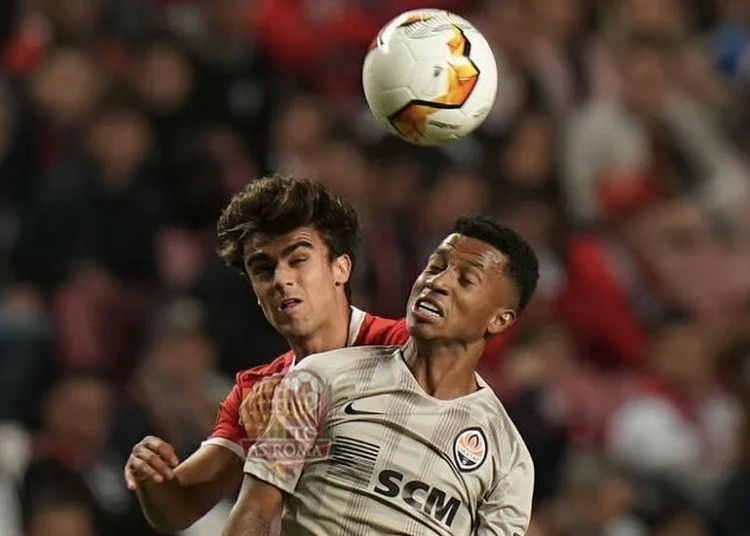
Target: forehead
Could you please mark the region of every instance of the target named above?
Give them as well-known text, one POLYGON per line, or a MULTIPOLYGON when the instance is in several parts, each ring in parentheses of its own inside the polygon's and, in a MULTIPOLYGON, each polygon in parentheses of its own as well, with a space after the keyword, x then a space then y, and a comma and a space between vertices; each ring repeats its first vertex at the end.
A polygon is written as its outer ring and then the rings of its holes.
POLYGON ((301 243, 307 243, 315 249, 321 248, 325 249, 326 246, 320 234, 315 228, 308 226, 304 226, 278 236, 270 236, 262 234, 257 234, 247 239, 243 244, 243 257, 247 258, 252 255, 264 255, 275 256, 279 255, 286 249, 293 245, 301 243))
POLYGON ((445 238, 435 251, 435 254, 466 262, 482 269, 498 269, 502 271, 506 262, 506 258, 504 254, 497 249, 483 241, 470 237, 454 233, 445 238))

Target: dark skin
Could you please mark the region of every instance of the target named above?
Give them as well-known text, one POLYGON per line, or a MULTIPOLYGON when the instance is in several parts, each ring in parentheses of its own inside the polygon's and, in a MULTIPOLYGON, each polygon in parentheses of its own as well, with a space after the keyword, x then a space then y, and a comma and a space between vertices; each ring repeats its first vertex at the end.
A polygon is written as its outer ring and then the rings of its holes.
MULTIPOLYGON (((344 287, 351 274, 351 260, 346 254, 331 260, 328 248, 319 233, 311 227, 302 227, 279 237, 257 237, 245 244, 244 259, 248 279, 268 320, 287 340, 298 358, 345 346, 348 334, 349 306, 344 287)), ((154 527, 163 532, 173 532, 187 528, 203 516, 221 500, 236 491, 242 484, 242 460, 229 449, 215 445, 205 445, 180 463, 171 445, 159 438, 150 436, 145 438, 134 447, 125 468, 125 478, 128 488, 136 492, 145 516, 154 527)), ((257 407, 250 406, 241 414, 245 427, 256 432, 263 429, 267 420, 268 406, 277 378, 261 383, 258 387, 257 407)))
POLYGON ((430 257, 426 267, 414 283, 407 308, 407 324, 417 356, 410 366, 418 382, 429 395, 443 399, 457 398, 476 390, 474 370, 490 337, 506 329, 515 322, 517 315, 515 309, 518 302, 517 290, 505 274, 507 259, 500 251, 477 239, 454 234, 447 237, 430 257), (420 300, 426 300, 440 310, 440 316, 428 315, 419 308, 420 300))
MULTIPOLYGON (((505 274, 507 259, 500 251, 481 241, 454 233, 447 237, 433 254, 412 288, 407 308, 407 322, 411 338, 408 349, 413 350, 408 365, 422 389, 432 397, 448 400, 467 395, 477 390, 475 367, 482 355, 488 338, 510 327, 517 317, 518 294, 513 284, 505 274), (427 300, 437 314, 426 313, 420 306, 421 300, 427 300)), ((284 499, 282 492, 271 485, 246 475, 240 495, 224 532, 224 536, 239 536, 247 534, 268 535, 267 527, 282 508, 284 499)))

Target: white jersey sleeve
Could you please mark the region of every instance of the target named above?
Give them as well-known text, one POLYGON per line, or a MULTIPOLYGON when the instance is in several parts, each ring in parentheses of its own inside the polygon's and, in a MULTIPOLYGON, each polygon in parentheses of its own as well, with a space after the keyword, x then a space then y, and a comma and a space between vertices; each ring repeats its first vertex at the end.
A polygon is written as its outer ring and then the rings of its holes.
POLYGON ((517 449, 513 460, 508 465, 508 469, 498 484, 478 506, 478 527, 474 536, 522 536, 526 534, 531 516, 534 476, 534 469, 532 460, 525 447, 517 449))

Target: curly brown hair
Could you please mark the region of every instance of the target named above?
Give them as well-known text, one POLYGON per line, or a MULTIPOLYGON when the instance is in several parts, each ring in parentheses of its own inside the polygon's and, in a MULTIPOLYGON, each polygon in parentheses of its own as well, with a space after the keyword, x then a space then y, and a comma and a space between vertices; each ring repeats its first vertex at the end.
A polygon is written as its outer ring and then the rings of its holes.
POLYGON ((271 175, 251 182, 241 191, 234 196, 219 218, 217 226, 218 242, 218 253, 227 265, 246 275, 243 258, 243 243, 256 236, 277 237, 304 226, 309 226, 317 230, 328 248, 331 260, 345 254, 350 257, 353 266, 361 238, 361 231, 357 213, 348 202, 319 183, 311 180, 279 175, 271 175))

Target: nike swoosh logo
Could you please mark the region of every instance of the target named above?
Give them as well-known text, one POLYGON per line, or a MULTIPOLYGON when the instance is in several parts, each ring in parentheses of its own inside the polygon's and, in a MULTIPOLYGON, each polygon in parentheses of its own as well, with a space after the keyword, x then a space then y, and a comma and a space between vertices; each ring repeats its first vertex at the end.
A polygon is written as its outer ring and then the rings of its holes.
POLYGON ((357 410, 353 407, 353 402, 349 402, 344 408, 344 413, 348 415, 378 415, 381 413, 376 412, 357 410))

